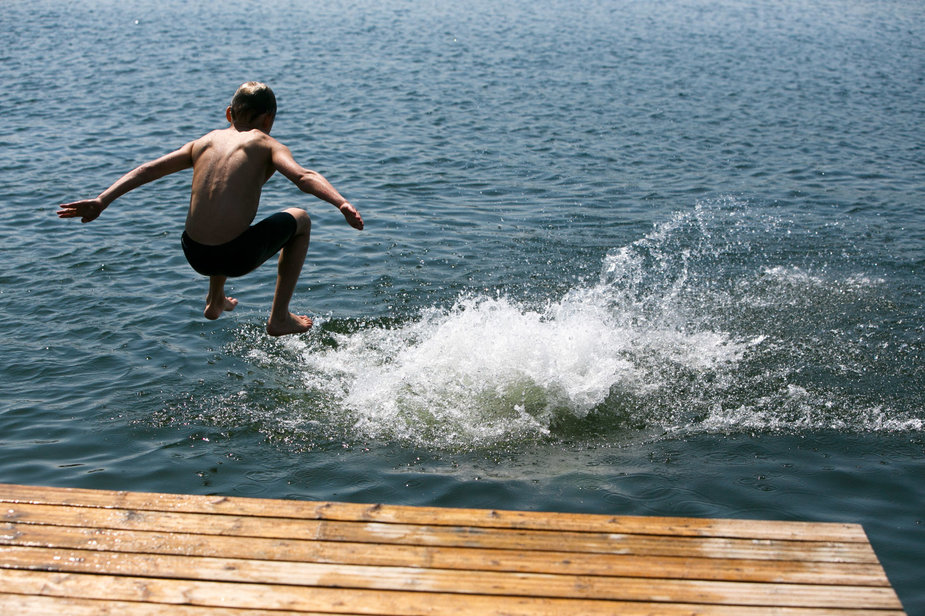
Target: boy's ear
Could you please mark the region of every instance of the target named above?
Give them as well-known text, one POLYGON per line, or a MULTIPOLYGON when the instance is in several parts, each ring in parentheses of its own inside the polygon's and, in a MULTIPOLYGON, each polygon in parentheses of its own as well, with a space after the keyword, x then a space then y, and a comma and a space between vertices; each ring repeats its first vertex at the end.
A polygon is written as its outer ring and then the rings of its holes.
POLYGON ((233 107, 229 106, 226 109, 226 118, 228 122, 233 124, 232 112, 232 108, 233 107))

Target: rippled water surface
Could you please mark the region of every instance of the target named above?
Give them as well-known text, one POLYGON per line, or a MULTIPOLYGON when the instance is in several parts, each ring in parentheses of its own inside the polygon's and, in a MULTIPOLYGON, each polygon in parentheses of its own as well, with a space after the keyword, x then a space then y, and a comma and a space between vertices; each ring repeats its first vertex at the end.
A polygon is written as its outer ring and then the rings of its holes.
POLYGON ((925 307, 925 4, 910 2, 680 0, 672 1, 349 2, 20 2, 0 3, 0 74, 4 87, 0 166, 0 481, 28 484, 470 507, 861 522, 909 614, 925 612, 921 559, 925 549, 925 307), (306 207, 313 218, 312 245, 293 305, 317 319, 310 335, 272 340, 263 333, 275 276, 272 263, 230 285, 239 309, 212 323, 201 317, 207 282, 188 267, 179 248, 191 176, 180 173, 125 195, 89 226, 54 217, 57 203, 96 194, 130 168, 223 124, 224 108, 239 82, 262 79, 275 89, 281 108, 272 134, 290 146, 297 160, 327 176, 362 212, 368 227, 358 234, 331 208, 276 177, 265 186, 261 216, 291 205, 306 207))

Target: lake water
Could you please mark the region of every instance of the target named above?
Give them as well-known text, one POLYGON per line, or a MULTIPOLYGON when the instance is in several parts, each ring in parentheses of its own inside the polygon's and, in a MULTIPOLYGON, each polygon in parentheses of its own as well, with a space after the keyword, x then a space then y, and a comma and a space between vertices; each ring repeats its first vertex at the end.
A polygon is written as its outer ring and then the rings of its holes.
POLYGON ((925 3, 904 1, 576 0, 222 3, 11 0, 0 4, 0 71, 4 125, 0 138, 0 482, 362 502, 632 514, 855 522, 862 524, 909 614, 925 614, 925 303, 925 3), (224 109, 238 83, 265 80, 275 89, 281 107, 273 132, 303 164, 324 173, 361 211, 368 227, 356 233, 330 205, 308 198, 279 176, 265 186, 261 215, 299 205, 313 216, 312 246, 292 307, 317 318, 310 335, 273 340, 263 333, 276 274, 272 263, 229 285, 241 306, 215 323, 201 318, 207 282, 188 267, 179 248, 191 175, 180 173, 126 195, 89 226, 55 218, 57 203, 95 195, 130 168, 224 124, 224 109))

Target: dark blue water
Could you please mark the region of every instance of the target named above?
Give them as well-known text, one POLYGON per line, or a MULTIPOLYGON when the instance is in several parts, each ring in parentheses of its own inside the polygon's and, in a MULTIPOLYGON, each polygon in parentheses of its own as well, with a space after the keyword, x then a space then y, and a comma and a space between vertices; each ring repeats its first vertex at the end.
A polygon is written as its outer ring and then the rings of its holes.
POLYGON ((30 484, 429 505, 862 523, 909 614, 925 612, 921 559, 925 549, 925 277, 925 4, 913 2, 679 0, 658 2, 332 2, 328 3, 22 2, 0 3, 0 77, 4 86, 0 147, 0 481, 30 484), (278 176, 265 187, 262 214, 301 205, 314 217, 312 244, 293 307, 317 317, 312 334, 278 341, 263 334, 276 274, 271 264, 230 286, 241 305, 216 323, 201 319, 206 283, 186 265, 179 246, 191 176, 181 173, 126 195, 89 226, 54 217, 57 203, 99 193, 122 173, 223 124, 224 108, 239 82, 262 79, 275 89, 281 108, 273 131, 302 163, 324 173, 362 212, 368 228, 358 234, 327 204, 314 202, 278 176))

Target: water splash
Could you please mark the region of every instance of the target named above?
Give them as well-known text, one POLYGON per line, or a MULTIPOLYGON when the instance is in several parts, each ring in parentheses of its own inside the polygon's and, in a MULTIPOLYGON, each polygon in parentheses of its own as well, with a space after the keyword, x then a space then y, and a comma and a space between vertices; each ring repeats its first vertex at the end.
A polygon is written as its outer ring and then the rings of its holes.
POLYGON ((416 321, 394 329, 374 329, 338 336, 336 350, 304 349, 305 383, 309 389, 323 390, 353 415, 356 430, 368 436, 406 439, 443 446, 476 445, 547 434, 559 418, 583 418, 606 402, 615 388, 641 395, 659 387, 643 364, 633 359, 642 349, 701 371, 737 359, 743 346, 720 334, 699 331, 688 335, 633 328, 619 322, 601 297, 593 299, 588 294, 576 293, 541 310, 530 309, 506 298, 471 297, 459 300, 450 311, 429 310, 416 321))
MULTIPOLYGON (((897 368, 921 371, 921 344, 907 344, 904 352, 886 359, 875 351, 903 333, 878 329, 875 323, 896 306, 882 294, 887 286, 883 272, 871 271, 848 249, 811 230, 802 235, 794 231, 805 228, 730 199, 702 204, 663 223, 640 239, 607 254, 598 280, 578 286, 559 298, 535 306, 504 296, 467 294, 448 308, 429 308, 405 323, 350 328, 322 327, 323 335, 280 342, 300 372, 310 415, 355 439, 384 439, 442 448, 478 447, 547 438, 619 440, 628 433, 683 434, 706 432, 841 430, 922 430, 921 392, 892 392, 865 381, 897 368)), ((915 387, 908 378, 901 386, 915 387)))

